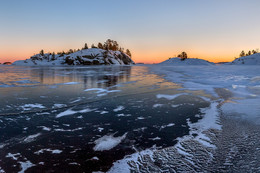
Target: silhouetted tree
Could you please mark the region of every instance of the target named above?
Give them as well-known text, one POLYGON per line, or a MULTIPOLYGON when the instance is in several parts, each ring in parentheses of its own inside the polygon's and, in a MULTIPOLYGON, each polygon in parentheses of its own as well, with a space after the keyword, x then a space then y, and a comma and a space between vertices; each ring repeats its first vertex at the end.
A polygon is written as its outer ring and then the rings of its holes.
POLYGON ((130 57, 131 57, 131 53, 129 49, 126 49, 126 54, 130 57))
POLYGON ((249 49, 248 55, 251 55, 251 51, 249 49))
POLYGON ((69 51, 65 54, 70 54, 74 52, 73 49, 69 49, 69 51))
POLYGON ((104 43, 103 48, 107 50, 111 50, 115 51, 119 50, 119 46, 117 42, 118 41, 116 41, 109 39, 104 43))
POLYGON ((92 43, 91 48, 98 48, 93 44, 92 43))
POLYGON ((124 53, 124 48, 120 47, 119 50, 120 52, 124 53))
POLYGON ((55 60, 55 53, 53 51, 51 60, 55 60))
POLYGON ((100 49, 103 49, 103 47, 102 43, 99 42, 97 47, 100 49))
POLYGON ((188 58, 187 53, 186 52, 183 52, 177 56, 180 57, 182 61, 188 58))
POLYGON ((44 50, 41 50, 40 52, 40 56, 41 54, 43 57, 44 53, 44 50))
POLYGON ((240 58, 241 57, 245 56, 245 53, 243 49, 240 54, 240 58))
POLYGON ((84 49, 88 49, 88 46, 86 42, 84 46, 82 49, 83 50, 84 49))

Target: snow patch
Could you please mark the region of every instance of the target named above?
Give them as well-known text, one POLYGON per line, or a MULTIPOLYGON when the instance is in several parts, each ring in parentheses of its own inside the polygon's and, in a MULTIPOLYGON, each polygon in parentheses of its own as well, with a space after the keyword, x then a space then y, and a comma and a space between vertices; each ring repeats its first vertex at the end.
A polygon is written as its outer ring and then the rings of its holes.
POLYGON ((22 170, 17 173, 24 173, 27 169, 32 167, 36 165, 30 162, 31 161, 27 161, 25 162, 17 162, 20 163, 21 168, 22 170))
POLYGON ((171 95, 161 94, 157 94, 156 96, 158 99, 163 98, 167 99, 168 100, 172 100, 182 95, 190 95, 187 93, 181 93, 179 94, 171 95))
POLYGON ((118 112, 124 110, 126 108, 123 106, 118 106, 117 108, 113 109, 114 112, 118 112))
POLYGON ((22 106, 19 106, 24 110, 30 110, 34 108, 41 108, 41 109, 46 107, 41 104, 36 104, 38 103, 35 104, 26 104, 22 106))
POLYGON ((27 143, 35 141, 37 137, 38 137, 42 134, 40 133, 36 133, 38 134, 31 135, 27 137, 22 141, 26 143, 27 143))
POLYGON ((94 141, 95 145, 96 144, 93 149, 95 151, 100 151, 109 150, 115 147, 120 143, 126 138, 127 133, 126 133, 122 136, 116 137, 112 136, 115 134, 110 135, 106 135, 94 141))

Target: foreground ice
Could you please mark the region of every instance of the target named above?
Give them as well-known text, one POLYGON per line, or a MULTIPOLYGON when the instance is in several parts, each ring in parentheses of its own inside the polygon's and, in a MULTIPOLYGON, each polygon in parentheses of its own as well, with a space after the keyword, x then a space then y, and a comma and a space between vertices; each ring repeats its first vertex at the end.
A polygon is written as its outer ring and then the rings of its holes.
MULTIPOLYGON (((222 130, 222 126, 220 120, 220 111, 223 114, 237 115, 238 117, 242 117, 248 120, 253 119, 252 123, 260 123, 260 107, 258 103, 260 103, 260 68, 257 66, 208 66, 200 67, 191 66, 187 67, 177 66, 162 66, 159 65, 150 67, 151 71, 164 76, 168 80, 182 85, 181 90, 199 91, 202 90, 206 93, 207 97, 203 96, 201 98, 211 102, 210 108, 200 109, 204 116, 196 123, 192 123, 187 118, 187 123, 189 126, 189 134, 178 139, 178 143, 172 147, 165 148, 160 150, 156 150, 150 149, 127 156, 123 159, 116 162, 109 172, 159 172, 163 171, 174 172, 195 172, 209 170, 213 170, 217 162, 214 157, 216 151, 220 152, 216 144, 217 136, 222 130)), ((176 95, 159 94, 155 97, 159 99, 163 98, 168 100, 172 100, 181 95, 181 93, 176 95)), ((227 145, 229 139, 224 139, 219 146, 227 145)), ((162 106, 158 104, 153 108, 162 106)), ((220 167, 226 165, 217 165, 220 167)), ((248 147, 246 144, 244 147, 248 147)), ((224 133, 229 133, 225 131, 224 133)))
MULTIPOLYGON (((191 141, 195 141, 209 150, 217 148, 215 146, 208 136, 209 130, 215 129, 216 130, 221 130, 221 126, 219 123, 219 113, 217 107, 219 102, 212 102, 209 108, 203 109, 202 112, 204 113, 203 118, 196 123, 192 123, 188 122, 190 129, 189 135, 179 138, 178 139, 178 143, 172 147, 169 147, 176 153, 166 154, 166 158, 160 157, 157 161, 156 156, 159 153, 168 153, 168 148, 160 150, 150 149, 145 150, 125 157, 125 158, 114 163, 113 167, 109 171, 110 173, 123 172, 127 173, 132 171, 137 172, 151 172, 148 170, 158 168, 156 172, 160 170, 156 164, 159 160, 163 161, 168 162, 167 157, 171 157, 178 154, 184 159, 189 160, 190 163, 194 163, 191 161, 197 159, 196 156, 191 155, 189 150, 186 149, 186 143, 191 141), (150 165, 152 167, 148 168, 146 165, 150 165), (196 137, 193 135, 196 134, 196 137)), ((178 166, 178 162, 174 163, 173 161, 172 165, 177 164, 178 166)), ((157 137, 151 140, 159 140, 157 137)), ((170 124, 166 126, 172 126, 175 124, 170 124)))

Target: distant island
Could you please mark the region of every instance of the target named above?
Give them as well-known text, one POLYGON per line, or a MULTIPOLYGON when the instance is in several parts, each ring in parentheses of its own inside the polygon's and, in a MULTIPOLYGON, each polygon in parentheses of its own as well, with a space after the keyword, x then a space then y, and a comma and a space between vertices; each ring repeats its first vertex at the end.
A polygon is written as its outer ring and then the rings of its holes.
MULTIPOLYGON (((178 66, 195 65, 215 65, 216 64, 212 62, 197 58, 188 58, 188 56, 186 52, 182 52, 182 53, 177 56, 178 57, 170 58, 158 64, 161 65, 169 65, 178 66)), ((236 59, 231 62, 223 62, 215 63, 217 64, 222 65, 260 65, 260 53, 258 53, 258 50, 251 50, 246 53, 243 51, 240 53, 239 58, 234 58, 236 59)))
POLYGON ((177 56, 178 57, 170 58, 158 64, 161 65, 174 65, 178 66, 179 64, 179 66, 192 65, 216 65, 212 62, 210 62, 202 59, 194 58, 188 58, 188 56, 186 52, 182 52, 182 53, 177 56))
POLYGON ((245 53, 243 50, 240 54, 240 57, 239 58, 235 58, 235 60, 231 62, 225 64, 230 65, 260 65, 260 53, 258 53, 258 50, 251 50, 253 51, 248 51, 248 53, 245 53))
POLYGON ((131 65, 135 64, 131 57, 131 53, 129 49, 124 50, 123 48, 119 47, 119 45, 115 40, 108 39, 104 44, 100 43, 96 46, 92 44, 91 48, 88 48, 87 42, 82 49, 74 50, 70 49, 69 51, 65 52, 58 52, 57 54, 53 53, 44 53, 44 50, 41 50, 40 53, 33 56, 30 59, 14 61, 13 65, 20 65, 27 66, 40 65, 44 66, 53 65, 131 65))

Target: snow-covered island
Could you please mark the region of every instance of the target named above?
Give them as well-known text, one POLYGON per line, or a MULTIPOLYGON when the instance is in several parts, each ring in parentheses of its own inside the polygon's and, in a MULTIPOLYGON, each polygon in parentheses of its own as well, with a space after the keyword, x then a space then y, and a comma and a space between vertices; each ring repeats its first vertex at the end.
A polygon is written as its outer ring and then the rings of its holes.
POLYGON ((93 43, 90 49, 86 42, 82 49, 71 49, 66 52, 62 51, 63 52, 51 53, 44 53, 44 50, 42 50, 37 54, 25 60, 19 60, 14 62, 13 65, 33 66, 36 65, 41 66, 58 65, 131 65, 135 64, 131 57, 131 53, 129 49, 124 50, 124 48, 120 47, 116 40, 107 39, 103 44, 99 42, 96 47, 93 43))
POLYGON ((230 65, 260 65, 260 53, 256 53, 251 55, 245 56, 243 56, 234 60, 235 61, 233 61, 225 64, 230 65))
POLYGON ((167 60, 160 63, 158 64, 161 65, 174 65, 178 66, 193 65, 214 65, 214 63, 204 60, 195 58, 189 58, 183 59, 179 57, 174 57, 176 58, 170 58, 167 60))
POLYGON ((37 54, 25 60, 19 60, 14 62, 13 65, 23 65, 27 66, 38 65, 87 65, 130 65, 135 64, 133 60, 126 54, 120 51, 107 50, 96 48, 91 48, 89 49, 85 49, 81 50, 68 54, 53 54, 49 53, 43 54, 37 54))

